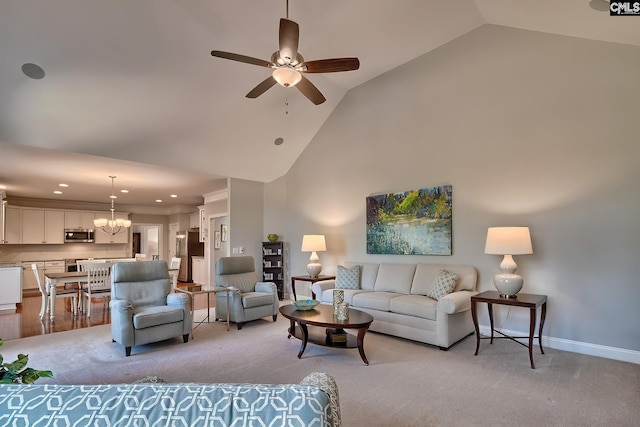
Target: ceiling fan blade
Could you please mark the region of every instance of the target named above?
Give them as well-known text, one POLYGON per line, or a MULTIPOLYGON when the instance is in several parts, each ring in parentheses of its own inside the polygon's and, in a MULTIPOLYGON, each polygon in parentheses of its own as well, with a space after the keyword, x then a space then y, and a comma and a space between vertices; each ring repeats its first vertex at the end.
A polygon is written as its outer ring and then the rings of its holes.
POLYGON ((301 75, 302 79, 296 86, 300 91, 305 96, 312 102, 316 105, 322 104, 326 99, 313 83, 311 83, 308 79, 301 75))
POLYGON ((248 98, 256 98, 261 95, 269 89, 276 84, 276 80, 270 76, 260 83, 254 88, 245 96, 248 98))
POLYGON ((303 72, 310 73, 324 73, 335 72, 350 71, 359 69, 360 63, 358 58, 336 58, 334 59, 328 59, 309 61, 303 62, 302 67, 306 66, 306 70, 303 72))
POLYGON ((282 18, 280 19, 279 38, 279 56, 287 63, 293 62, 297 57, 299 37, 299 26, 296 22, 282 18))
POLYGON ((243 55, 228 52, 218 51, 215 50, 210 52, 212 56, 236 61, 250 64, 260 66, 271 68, 273 65, 272 63, 264 60, 243 55))

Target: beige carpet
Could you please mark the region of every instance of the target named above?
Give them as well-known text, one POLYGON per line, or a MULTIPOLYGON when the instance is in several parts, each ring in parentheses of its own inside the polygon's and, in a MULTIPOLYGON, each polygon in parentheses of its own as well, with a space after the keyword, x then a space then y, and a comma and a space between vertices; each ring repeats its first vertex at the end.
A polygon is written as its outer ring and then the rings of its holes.
POLYGON ((637 426, 640 419, 640 365, 549 349, 542 356, 536 348, 534 358, 538 369, 530 369, 526 348, 507 340, 499 340, 491 346, 482 340, 480 354, 474 357, 475 337, 469 337, 445 352, 433 347, 374 333, 367 333, 364 346, 371 365, 365 367, 356 350, 326 348, 309 344, 301 360, 296 357, 300 341, 287 338, 288 321, 280 317, 276 323, 266 320, 251 322, 239 331, 234 326, 227 332, 225 323, 204 324, 195 330, 195 338, 184 345, 181 338, 134 348, 131 357, 125 358, 123 347, 111 342, 109 325, 7 341, 0 350, 7 361, 20 352, 29 353, 32 368, 53 369, 55 378, 40 383, 88 384, 130 382, 147 375, 158 375, 170 382, 217 382, 296 383, 311 371, 327 372, 336 378, 339 388, 344 426, 637 426))

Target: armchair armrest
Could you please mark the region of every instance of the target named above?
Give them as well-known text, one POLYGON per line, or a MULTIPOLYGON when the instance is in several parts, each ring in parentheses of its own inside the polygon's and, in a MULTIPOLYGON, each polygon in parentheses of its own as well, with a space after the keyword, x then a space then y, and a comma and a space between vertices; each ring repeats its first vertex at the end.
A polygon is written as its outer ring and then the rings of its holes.
POLYGON ((317 387, 328 395, 330 400, 331 418, 331 425, 334 427, 341 427, 341 418, 340 409, 338 388, 334 378, 330 375, 322 372, 312 372, 303 379, 300 383, 302 385, 316 386, 317 387))
POLYGON ((167 306, 178 307, 189 310, 189 298, 187 294, 179 292, 181 293, 169 293, 167 296, 167 306))
POLYGON ((133 306, 128 300, 111 300, 109 304, 111 311, 111 325, 112 339, 117 342, 125 346, 132 346, 134 342, 133 319, 133 306))
POLYGON ((169 293, 167 296, 167 306, 179 308, 183 309, 183 335, 189 334, 191 331, 193 322, 192 318, 192 314, 190 308, 190 300, 188 295, 180 292, 181 293, 169 293))
POLYGON ((111 300, 109 303, 110 309, 112 310, 112 314, 121 315, 128 315, 132 316, 133 312, 133 306, 129 301, 125 300, 111 300))
POLYGON ((448 314, 458 313, 463 311, 470 310, 471 306, 470 301, 470 297, 479 293, 476 291, 461 290, 461 291, 453 292, 439 299, 437 306, 437 310, 448 314))
POLYGON ((335 282, 334 278, 329 280, 324 280, 316 282, 312 284, 311 289, 317 300, 322 301, 322 293, 327 290, 335 288, 335 282))
POLYGON ((261 292, 268 293, 277 292, 277 288, 274 282, 256 282, 255 287, 255 292, 261 292))

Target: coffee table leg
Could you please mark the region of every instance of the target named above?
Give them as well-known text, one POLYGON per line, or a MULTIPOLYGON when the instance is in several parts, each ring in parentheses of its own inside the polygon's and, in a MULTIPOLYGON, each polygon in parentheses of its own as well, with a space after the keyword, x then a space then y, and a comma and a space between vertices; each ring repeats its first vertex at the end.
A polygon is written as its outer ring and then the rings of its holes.
POLYGON ((303 334, 301 346, 297 357, 300 358, 305 350, 308 340, 308 332, 307 325, 303 323, 300 323, 300 327, 302 331, 303 334))
POLYGON ((288 330, 288 334, 287 338, 289 339, 293 334, 294 336, 295 330, 295 321, 291 319, 290 320, 290 326, 288 330))
POLYGON ((366 357, 364 350, 363 341, 364 343, 364 337, 368 328, 366 327, 358 329, 357 342, 357 346, 361 357, 363 361, 366 365, 370 365, 366 357))

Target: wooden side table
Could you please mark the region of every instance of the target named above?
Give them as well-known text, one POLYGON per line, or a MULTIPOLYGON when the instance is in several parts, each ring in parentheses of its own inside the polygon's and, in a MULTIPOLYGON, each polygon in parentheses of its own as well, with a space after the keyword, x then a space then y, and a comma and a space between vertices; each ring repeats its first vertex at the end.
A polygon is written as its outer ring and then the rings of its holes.
MULTIPOLYGON (((302 276, 291 276, 291 286, 293 294, 293 301, 297 300, 296 292, 295 287, 295 281, 301 281, 310 282, 312 286, 314 282, 326 280, 331 280, 336 278, 336 276, 328 275, 320 275, 317 277, 310 277, 311 276, 307 275, 302 276)), ((315 299, 315 294, 312 289, 312 299, 315 299)))
POLYGON ((546 311, 547 295, 526 294, 520 293, 514 298, 507 298, 501 297, 498 291, 486 291, 471 297, 471 310, 476 336, 476 346, 475 355, 478 354, 480 339, 490 339, 492 345, 494 337, 494 331, 503 336, 497 338, 505 338, 510 339, 515 342, 528 348, 531 368, 535 369, 532 350, 533 348, 533 341, 535 333, 536 317, 537 308, 541 306, 541 314, 538 335, 539 346, 542 354, 544 354, 542 343, 542 332, 546 316, 546 311), (494 329, 493 312, 493 304, 530 308, 530 316, 529 335, 526 337, 512 337, 494 329), (491 330, 491 337, 480 337, 477 315, 476 303, 481 302, 487 303, 491 330), (528 345, 516 340, 516 338, 528 338, 528 345))

